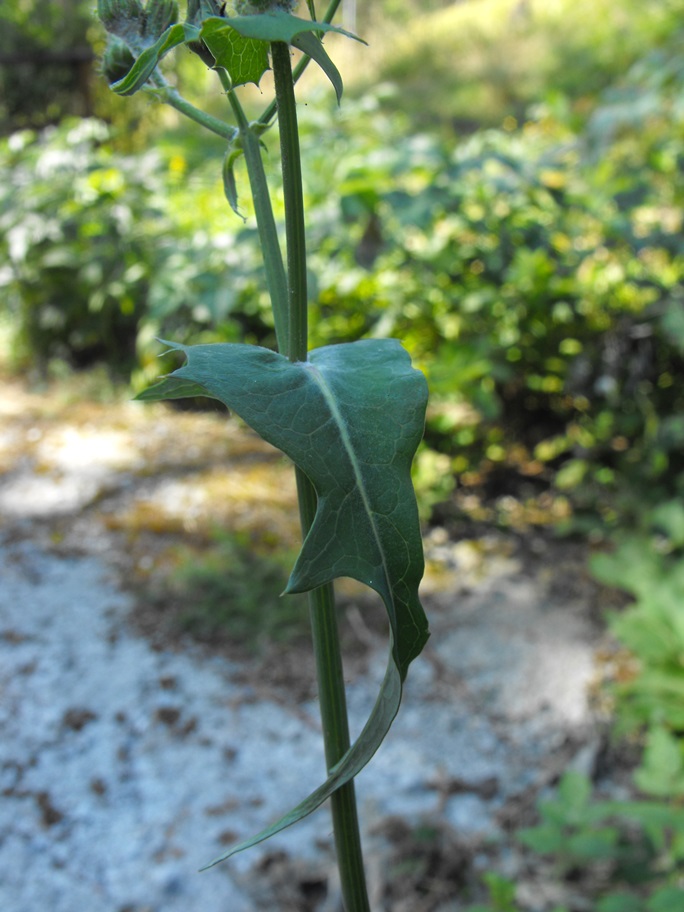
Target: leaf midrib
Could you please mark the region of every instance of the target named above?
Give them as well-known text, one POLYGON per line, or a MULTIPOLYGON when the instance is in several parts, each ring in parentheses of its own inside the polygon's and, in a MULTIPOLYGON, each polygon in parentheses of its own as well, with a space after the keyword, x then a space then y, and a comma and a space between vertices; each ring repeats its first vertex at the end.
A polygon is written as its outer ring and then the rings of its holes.
MULTIPOLYGON (((337 405, 333 391, 327 383, 321 370, 309 361, 303 363, 313 376, 313 380, 317 383, 334 420, 338 427, 344 448, 348 456, 365 511, 368 516, 374 537, 380 554, 385 585, 384 587, 391 597, 393 610, 396 612, 394 593, 390 584, 390 576, 381 537, 370 502, 354 447, 348 431, 347 423, 337 405)), ((368 585, 376 589, 372 582, 368 580, 368 585)))

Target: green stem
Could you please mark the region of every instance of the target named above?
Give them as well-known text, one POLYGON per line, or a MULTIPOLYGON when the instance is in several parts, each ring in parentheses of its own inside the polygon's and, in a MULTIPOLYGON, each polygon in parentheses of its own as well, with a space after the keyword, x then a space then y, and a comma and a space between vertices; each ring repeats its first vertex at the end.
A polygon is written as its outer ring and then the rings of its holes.
POLYGON ((223 69, 218 69, 219 76, 224 87, 236 118, 247 168, 265 269, 267 285, 272 305, 278 349, 283 353, 290 352, 290 336, 287 277, 284 266, 262 157, 259 137, 248 122, 241 105, 233 90, 227 73, 223 69))
MULTIPOLYGON (((278 112, 277 100, 273 100, 267 107, 259 119, 259 123, 266 124, 270 124, 278 112)), ((311 60, 308 56, 304 55, 299 61, 292 72, 293 83, 297 83, 307 68, 311 60)), ((327 24, 331 23, 342 0, 331 0, 321 21, 327 24)))
POLYGON ((236 128, 197 108, 184 98, 173 88, 167 84, 162 84, 150 91, 162 101, 217 135, 231 142, 237 138, 238 132, 236 128))
POLYGON ((287 279, 281 253, 258 137, 248 123, 240 102, 233 90, 227 72, 218 68, 219 77, 226 91, 238 124, 238 129, 195 107, 170 86, 159 72, 155 72, 153 93, 162 101, 217 135, 233 143, 240 136, 247 166, 265 269, 267 285, 271 300, 278 349, 283 353, 289 350, 288 300, 287 279))
POLYGON ((308 302, 306 241, 299 136, 289 46, 282 42, 272 42, 271 49, 276 97, 278 111, 285 217, 290 328, 290 347, 287 354, 291 361, 303 361, 307 359, 308 339, 308 302))
MULTIPOLYGON (((333 585, 327 584, 308 593, 309 610, 319 692, 319 704, 323 733, 326 764, 329 772, 350 747, 349 729, 341 651, 333 585)), ((352 780, 335 791, 330 800, 336 854, 345 912, 371 912, 367 891, 354 782, 352 780)), ((317 502, 315 490, 308 477, 296 467, 296 476, 301 526, 304 535, 309 531, 315 515, 317 502)))
MULTIPOLYGON (((294 87, 289 47, 282 42, 274 42, 271 47, 280 131, 285 210, 291 335, 288 355, 291 361, 307 360, 307 310, 306 255, 301 167, 294 87)), ((349 749, 350 741, 341 652, 333 586, 329 583, 308 593, 326 760, 329 771, 349 749)), ((338 866, 346 912, 370 912, 365 876, 354 785, 352 781, 338 789, 331 797, 331 809, 338 866)), ((315 516, 317 505, 316 492, 309 478, 301 470, 296 469, 299 510, 303 536, 307 536, 315 516)))

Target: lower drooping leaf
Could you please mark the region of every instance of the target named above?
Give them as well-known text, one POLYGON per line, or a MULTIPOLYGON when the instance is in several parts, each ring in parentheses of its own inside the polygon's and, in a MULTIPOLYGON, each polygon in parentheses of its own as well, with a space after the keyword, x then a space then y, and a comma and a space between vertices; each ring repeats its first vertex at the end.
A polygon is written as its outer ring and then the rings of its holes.
POLYGON ((170 344, 187 356, 187 364, 138 397, 147 400, 203 395, 220 399, 265 439, 287 454, 312 481, 318 496, 317 512, 287 584, 285 592, 305 592, 342 576, 352 577, 376 590, 383 599, 391 626, 391 650, 385 678, 371 715, 357 741, 331 771, 327 780, 289 813, 264 831, 227 850, 214 864, 265 839, 307 815, 365 766, 382 742, 398 710, 408 665, 421 651, 428 637, 427 621, 417 594, 424 567, 418 514, 410 476, 411 461, 422 435, 427 397, 426 381, 397 340, 380 339, 330 346, 312 351, 307 362, 291 362, 281 355, 257 346, 226 344, 187 346, 170 344))

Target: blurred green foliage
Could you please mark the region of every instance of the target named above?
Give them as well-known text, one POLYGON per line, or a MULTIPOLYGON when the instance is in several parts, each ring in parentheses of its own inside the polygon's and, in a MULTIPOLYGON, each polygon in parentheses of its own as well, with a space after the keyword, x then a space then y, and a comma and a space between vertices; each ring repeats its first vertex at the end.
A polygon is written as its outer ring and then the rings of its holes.
MULTIPOLYGON (((576 526, 614 521, 637 507, 641 491, 661 500, 679 493, 682 478, 684 318, 681 169, 684 160, 683 71, 675 40, 669 46, 645 47, 642 58, 598 100, 579 126, 571 100, 557 93, 523 127, 481 131, 459 142, 412 131, 409 119, 391 111, 393 90, 385 86, 337 110, 320 98, 301 108, 311 274, 312 343, 318 345, 377 335, 399 336, 428 375, 432 393, 425 446, 418 460, 417 482, 427 508, 448 495, 457 477, 462 490, 479 484, 496 494, 502 473, 540 490, 550 488, 573 499, 576 526)), ((46 361, 56 356, 83 363, 96 355, 127 371, 137 348, 137 385, 158 373, 156 335, 185 342, 246 340, 273 346, 273 330, 255 229, 228 212, 220 185, 221 142, 189 132, 166 133, 155 154, 114 156, 104 128, 91 123, 85 139, 68 123, 50 133, 14 135, 0 146, 3 295, 26 357, 46 361)))
MULTIPOLYGON (((430 503, 449 493, 448 477, 484 483, 511 469, 528 479, 572 494, 579 512, 610 521, 629 508, 619 497, 644 488, 660 500, 679 492, 684 434, 682 246, 683 74, 674 29, 678 0, 646 9, 603 1, 582 17, 562 3, 544 13, 532 2, 518 12, 559 70, 593 91, 594 102, 578 114, 579 89, 562 83, 535 58, 520 54, 547 92, 522 129, 510 116, 502 129, 482 131, 456 143, 439 134, 414 133, 413 120, 395 111, 408 90, 382 86, 336 111, 319 99, 301 110, 308 200, 313 343, 323 344, 372 335, 399 335, 429 375, 432 403, 418 481, 430 503), (586 57, 606 78, 587 83, 586 57), (563 15, 574 43, 554 34, 563 15), (584 48, 572 66, 562 57, 584 48), (597 96, 596 86, 612 81, 611 87, 597 96), (619 78, 626 61, 640 58, 619 78)), ((92 121, 79 128, 70 122, 43 134, 15 134, 0 145, 3 308, 16 326, 19 357, 45 362, 56 356, 80 364, 102 356, 117 370, 131 371, 137 350, 137 384, 151 378, 156 335, 184 341, 245 339, 272 346, 273 332, 255 229, 226 213, 218 176, 222 144, 189 131, 166 135, 156 154, 114 156, 117 134, 92 121)), ((424 32, 434 17, 456 14, 481 31, 480 45, 504 60, 509 42, 523 42, 521 30, 486 12, 502 0, 483 2, 418 16, 424 32)), ((545 93, 523 93, 525 79, 514 74, 506 81, 526 104, 545 93)), ((464 42, 469 29, 444 31, 464 42)))
POLYGON ((0 133, 7 133, 19 128, 40 127, 57 121, 66 115, 89 115, 92 111, 92 81, 95 59, 88 37, 92 24, 92 0, 62 0, 55 2, 40 0, 7 0, 0 10, 0 133))
POLYGON ((15 329, 13 357, 20 367, 58 357, 78 366, 104 360, 114 373, 128 375, 137 363, 136 348, 138 333, 147 313, 151 276, 158 263, 158 245, 168 223, 159 202, 165 195, 158 157, 153 153, 135 157, 115 156, 107 145, 108 128, 98 120, 66 121, 39 134, 28 131, 14 134, 0 147, 0 167, 4 178, 0 190, 0 246, 4 265, 0 272, 3 306, 15 329))
POLYGON ((684 7, 682 0, 659 0, 653 4, 632 0, 473 0, 467 2, 425 6, 407 24, 400 10, 393 20, 387 16, 374 68, 366 85, 388 80, 403 88, 396 106, 409 113, 412 124, 433 129, 445 122, 466 131, 486 125, 497 126, 507 117, 526 119, 531 105, 545 101, 550 94, 558 94, 576 103, 576 115, 581 119, 591 108, 595 95, 616 82, 643 54, 645 49, 667 44, 679 25, 684 7))
POLYGON ((540 803, 541 823, 518 831, 519 840, 534 852, 552 858, 559 878, 576 889, 579 880, 582 884, 582 901, 597 912, 655 912, 662 909, 671 912, 684 908, 684 890, 678 880, 684 860, 684 816, 680 806, 649 800, 599 800, 593 793, 592 785, 584 775, 571 771, 564 774, 554 796, 540 803))
POLYGON ((684 507, 680 501, 669 500, 651 509, 645 510, 638 525, 615 534, 612 551, 595 554, 591 563, 592 572, 602 583, 627 591, 634 601, 626 608, 609 616, 609 626, 616 638, 629 652, 630 662, 611 684, 616 703, 618 732, 625 734, 645 733, 645 753, 636 780, 641 791, 657 796, 684 797, 684 699, 684 514, 684 507))
POLYGON ((361 334, 397 334, 427 370, 432 394, 426 439, 434 451, 449 455, 452 470, 462 479, 493 477, 512 467, 533 478, 552 480, 594 519, 615 520, 617 499, 648 493, 661 499, 680 490, 682 422, 681 163, 682 159, 681 64, 676 53, 655 52, 636 65, 614 90, 603 95, 584 131, 576 133, 572 113, 556 100, 521 130, 481 132, 453 147, 426 135, 412 136, 403 120, 382 115, 368 97, 361 105, 369 113, 350 153, 343 118, 315 151, 321 167, 311 172, 326 176, 324 163, 336 162, 328 179, 310 183, 315 205, 310 219, 320 342, 339 341, 361 334))

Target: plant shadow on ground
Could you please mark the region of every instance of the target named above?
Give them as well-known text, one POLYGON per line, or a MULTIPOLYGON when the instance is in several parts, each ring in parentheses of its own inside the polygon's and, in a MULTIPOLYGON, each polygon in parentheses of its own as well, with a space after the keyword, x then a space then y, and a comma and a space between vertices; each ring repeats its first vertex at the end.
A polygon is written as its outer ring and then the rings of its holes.
POLYGON ((248 648, 258 649, 260 643, 283 642, 304 636, 307 630, 306 598, 301 596, 280 597, 291 561, 282 551, 272 554, 263 552, 246 534, 234 535, 224 532, 216 532, 214 544, 202 549, 183 548, 179 553, 179 564, 167 583, 168 591, 161 594, 165 611, 172 604, 178 613, 178 623, 181 629, 203 642, 214 642, 223 636, 248 648))

